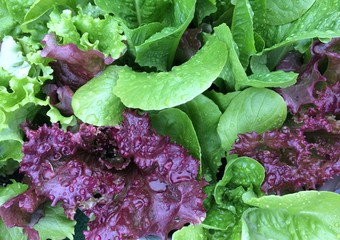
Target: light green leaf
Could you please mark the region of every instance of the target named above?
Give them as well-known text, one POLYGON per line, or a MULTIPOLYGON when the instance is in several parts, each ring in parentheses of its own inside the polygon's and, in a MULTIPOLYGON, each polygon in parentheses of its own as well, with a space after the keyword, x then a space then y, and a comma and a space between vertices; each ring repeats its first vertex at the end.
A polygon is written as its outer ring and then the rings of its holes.
POLYGON ((243 83, 243 87, 249 86, 253 87, 262 88, 266 87, 269 88, 269 87, 284 88, 288 87, 296 83, 298 75, 297 73, 291 72, 286 72, 279 70, 281 71, 275 71, 268 73, 256 73, 249 76, 247 81, 243 83))
POLYGON ((340 205, 340 195, 332 192, 305 191, 281 196, 264 196, 260 198, 250 198, 246 203, 257 208, 250 209, 243 214, 243 235, 244 239, 276 239, 280 240, 299 239, 338 239, 340 235, 340 208, 336 207, 340 205))
POLYGON ((204 95, 200 95, 183 105, 180 105, 179 108, 187 114, 191 120, 197 134, 198 139, 202 152, 202 163, 203 173, 207 181, 209 179, 216 180, 216 174, 218 171, 221 164, 221 159, 224 154, 224 152, 221 147, 220 140, 219 136, 217 132, 217 126, 220 117, 222 113, 214 102, 204 95))
POLYGON ((206 91, 204 94, 208 97, 213 101, 215 102, 215 103, 219 108, 221 112, 224 112, 230 104, 231 102, 241 91, 235 91, 225 94, 212 90, 210 91, 206 91))
POLYGON ((227 151, 229 151, 240 133, 252 132, 254 131, 260 133, 277 128, 281 127, 286 118, 287 112, 287 107, 282 97, 274 91, 264 88, 248 88, 236 96, 222 115, 217 129, 220 136, 223 148, 227 151))
POLYGON ((99 75, 77 90, 74 95, 72 101, 72 107, 75 115, 84 122, 98 126, 111 126, 119 124, 122 119, 122 112, 125 107, 121 102, 119 98, 114 95, 113 90, 116 84, 118 77, 118 72, 119 67, 113 66, 109 66, 99 75))
POLYGON ((191 121, 187 114, 180 110, 175 108, 169 108, 171 109, 166 109, 154 114, 150 115, 152 127, 156 129, 159 134, 166 136, 170 136, 171 140, 183 146, 188 149, 190 154, 197 159, 201 160, 201 149, 196 134, 195 130, 191 121))
POLYGON ((224 171, 224 174, 221 180, 216 184, 214 192, 214 196, 217 204, 221 205, 225 202, 227 202, 226 196, 224 194, 225 189, 229 187, 237 188, 238 186, 242 186, 245 190, 249 190, 257 195, 262 195, 261 186, 264 180, 265 172, 264 168, 260 163, 253 159, 246 157, 240 157, 229 161, 224 171))
POLYGON ((172 236, 172 240, 182 240, 186 239, 203 240, 207 240, 207 238, 205 235, 203 227, 200 225, 188 225, 190 226, 186 226, 179 230, 175 232, 172 236))
POLYGON ((24 19, 26 13, 31 6, 35 1, 36 0, 24 0, 26 1, 20 0, 3 0, 6 2, 8 10, 10 14, 17 22, 22 23, 24 19))
POLYGON ((76 221, 68 219, 65 214, 63 209, 60 204, 55 207, 52 207, 47 204, 45 206, 45 214, 43 218, 41 218, 37 224, 35 224, 33 228, 39 232, 40 239, 61 240, 65 239, 66 237, 73 240, 74 231, 74 227, 76 223, 76 221))
POLYGON ((22 54, 21 47, 14 41, 13 37, 9 36, 5 36, 7 37, 4 37, 1 45, 0 54, 0 67, 2 68, 12 75, 18 78, 22 78, 27 76, 29 71, 31 67, 30 65, 25 59, 22 54))
POLYGON ((152 73, 140 72, 136 72, 127 67, 122 67, 119 71, 119 77, 114 92, 121 100, 125 106, 132 108, 139 108, 145 110, 159 110, 179 105, 188 102, 210 87, 212 83, 219 75, 227 59, 226 55, 221 55, 220 52, 227 52, 226 45, 214 36, 211 36, 203 48, 196 53, 190 60, 183 64, 175 67, 169 72, 152 73))
POLYGON ((254 36, 253 27, 253 12, 250 5, 248 0, 237 0, 236 3, 233 14, 231 30, 234 40, 238 46, 239 52, 240 53, 239 58, 242 65, 246 70, 249 63, 249 57, 255 54, 256 52, 254 36))
POLYGON ((173 7, 171 6, 172 0, 128 0, 122 1, 116 0, 108 2, 105 0, 95 0, 95 3, 103 10, 109 13, 112 13, 117 16, 130 28, 136 28, 142 25, 154 22, 162 22, 165 17, 166 13, 173 7))
POLYGON ((23 229, 19 227, 15 227, 9 228, 4 224, 1 218, 0 219, 0 228, 1 238, 7 240, 26 240, 28 239, 26 235, 25 234, 24 236, 23 229))
POLYGON ((6 1, 2 0, 0 2, 0 23, 1 21, 0 28, 0 42, 4 36, 9 34, 12 32, 16 25, 16 22, 12 16, 10 15, 6 5, 6 1))
POLYGON ((300 40, 318 37, 319 38, 331 38, 340 36, 340 2, 337 0, 315 0, 313 5, 313 0, 305 1, 291 1, 286 4, 286 2, 275 1, 276 5, 272 5, 273 8, 278 4, 282 9, 279 13, 283 13, 283 4, 289 9, 294 9, 295 7, 294 2, 301 2, 298 6, 301 10, 291 10, 287 11, 279 18, 282 20, 273 20, 274 18, 278 19, 279 15, 275 13, 271 14, 270 11, 276 11, 272 8, 268 9, 269 6, 265 4, 265 0, 260 1, 254 1, 252 6, 255 14, 254 17, 254 27, 256 32, 259 33, 264 40, 266 45, 266 51, 300 40), (296 18, 296 20, 284 24, 276 25, 271 25, 271 23, 277 24, 284 21, 296 18))
POLYGON ((11 184, 9 184, 5 187, 0 186, 0 206, 7 202, 9 200, 19 195, 24 192, 28 189, 28 185, 17 182, 13 180, 11 184))
POLYGON ((167 14, 172 17, 161 31, 156 33, 149 38, 145 40, 145 42, 140 45, 136 46, 136 61, 140 66, 155 67, 161 71, 165 71, 170 69, 173 65, 173 61, 179 41, 187 27, 188 27, 194 16, 196 0, 190 0, 184 1, 178 0, 174 0, 172 14, 167 14))
POLYGON ((216 0, 197 0, 195 14, 195 21, 197 25, 200 25, 205 17, 206 17, 217 11, 216 2, 216 0))
MULTIPOLYGON (((231 32, 228 26, 224 24, 214 28, 215 34, 218 38, 226 44, 227 48, 226 54, 227 58, 226 63, 219 77, 220 77, 225 81, 226 85, 229 90, 239 90, 240 87, 238 83, 246 80, 247 76, 238 56, 237 50, 237 45, 234 43, 231 32)), ((225 52, 221 50, 218 52, 225 52)))
POLYGON ((281 25, 292 22, 300 18, 315 2, 315 0, 290 0, 286 1, 274 0, 267 0, 266 10, 267 14, 267 16, 266 21, 267 21, 269 25, 281 25))

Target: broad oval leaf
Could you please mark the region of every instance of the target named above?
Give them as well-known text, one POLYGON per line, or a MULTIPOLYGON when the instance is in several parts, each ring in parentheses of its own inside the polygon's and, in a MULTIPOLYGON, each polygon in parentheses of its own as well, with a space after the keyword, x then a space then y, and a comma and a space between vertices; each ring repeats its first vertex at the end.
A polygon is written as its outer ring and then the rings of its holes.
POLYGON ((282 97, 274 91, 264 88, 248 88, 236 96, 222 115, 217 129, 220 136, 223 148, 227 151, 229 151, 240 133, 252 132, 254 131, 260 133, 277 128, 281 127, 286 118, 287 112, 287 107, 282 97))
POLYGON ((159 110, 176 106, 188 102, 209 88, 213 81, 218 77, 224 66, 227 59, 227 50, 226 45, 214 36, 211 36, 203 48, 187 62, 179 66, 174 67, 170 72, 151 73, 141 72, 136 72, 126 66, 121 68, 119 72, 119 77, 114 92, 121 100, 125 106, 132 108, 139 108, 145 110, 159 110))
POLYGON ((110 126, 119 124, 122 119, 122 114, 121 114, 125 107, 121 102, 120 99, 113 94, 113 89, 115 86, 118 76, 117 72, 117 67, 113 66, 109 66, 99 75, 77 90, 74 95, 72 99, 72 107, 75 115, 84 122, 98 126, 110 126))

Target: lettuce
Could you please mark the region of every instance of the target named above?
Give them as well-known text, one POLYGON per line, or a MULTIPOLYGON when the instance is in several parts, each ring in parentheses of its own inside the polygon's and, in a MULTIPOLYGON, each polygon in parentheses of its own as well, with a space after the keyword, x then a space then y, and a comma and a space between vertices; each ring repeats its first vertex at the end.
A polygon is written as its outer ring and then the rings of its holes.
MULTIPOLYGON (((29 219, 38 206, 48 200, 52 201, 51 206, 56 206, 59 201, 69 219, 73 219, 77 206, 89 217, 96 216, 95 220, 89 222, 89 230, 85 232, 86 238, 93 239, 98 236, 102 238, 121 238, 125 237, 134 238, 150 235, 166 236, 171 230, 180 228, 187 223, 200 223, 205 217, 203 202, 205 195, 201 189, 207 184, 203 179, 197 179, 199 167, 199 162, 187 153, 182 146, 170 142, 169 138, 160 136, 150 128, 150 122, 146 115, 141 116, 133 112, 125 111, 123 123, 116 127, 96 127, 89 125, 81 125, 77 133, 65 132, 55 124, 51 127, 43 126, 36 130, 26 128, 25 132, 29 140, 23 146, 24 157, 21 163, 21 169, 31 181, 27 191, 10 200, 3 205, 6 210, 2 215, 7 226, 19 226, 28 228, 29 219), (5 220, 18 208, 15 204, 19 201, 25 201, 28 205, 22 213, 27 222, 5 220)), ((51 225, 53 219, 45 220, 41 219, 34 227, 40 235, 46 220, 51 225)), ((47 213, 45 207, 45 218, 51 218, 47 213)))

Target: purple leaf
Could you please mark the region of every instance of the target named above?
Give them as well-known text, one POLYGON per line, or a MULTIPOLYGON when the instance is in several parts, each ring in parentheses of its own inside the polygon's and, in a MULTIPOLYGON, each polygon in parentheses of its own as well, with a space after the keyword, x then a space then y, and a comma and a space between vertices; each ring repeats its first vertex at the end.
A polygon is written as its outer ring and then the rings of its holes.
POLYGON ((87 216, 96 216, 95 220, 89 223, 90 230, 86 232, 86 239, 93 239, 136 238, 148 235, 157 235, 165 238, 171 230, 180 228, 187 223, 201 223, 205 217, 203 202, 205 195, 201 189, 207 184, 203 179, 196 180, 199 167, 199 162, 191 156, 182 146, 171 143, 168 137, 161 136, 151 129, 150 121, 146 115, 141 116, 136 113, 127 111, 124 115, 124 121, 118 127, 96 127, 89 125, 81 125, 78 132, 74 133, 62 131, 55 123, 52 127, 43 126, 36 130, 25 129, 28 140, 24 145, 23 149, 24 157, 22 161, 20 170, 32 179, 31 186, 39 196, 43 196, 51 200, 53 205, 61 202, 67 216, 72 219, 78 206, 87 216))

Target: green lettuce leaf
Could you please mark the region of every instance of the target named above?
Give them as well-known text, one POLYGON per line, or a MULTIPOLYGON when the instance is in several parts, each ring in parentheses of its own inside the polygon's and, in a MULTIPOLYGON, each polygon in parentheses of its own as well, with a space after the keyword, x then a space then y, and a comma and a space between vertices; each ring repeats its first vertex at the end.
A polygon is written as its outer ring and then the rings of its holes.
POLYGON ((161 111, 157 113, 150 115, 152 127, 156 129, 159 134, 166 136, 170 136, 171 140, 183 146, 188 149, 190 154, 197 159, 201 160, 201 150, 197 136, 195 130, 191 121, 187 114, 180 110, 175 108, 170 108, 161 111))
POLYGON ((22 228, 18 227, 7 228, 7 227, 3 222, 1 218, 0 221, 0 226, 1 238, 8 240, 26 240, 28 239, 26 235, 24 235, 23 230, 22 228))
POLYGON ((96 4, 105 11, 119 17, 125 26, 124 31, 127 37, 127 41, 129 45, 129 50, 135 57, 135 62, 141 66, 154 67, 158 70, 165 71, 171 68, 175 55, 178 44, 183 33, 194 17, 195 7, 196 0, 189 0, 185 1, 175 0, 171 1, 153 0, 135 1, 131 0, 127 1, 116 1, 108 3, 106 0, 95 0, 96 4))
POLYGON ((114 66, 109 66, 98 76, 94 78, 86 84, 77 90, 73 96, 72 101, 72 107, 75 115, 84 122, 98 126, 111 126, 119 124, 122 119, 122 113, 125 107, 121 102, 119 98, 114 95, 113 90, 116 84, 118 77, 118 67, 114 66))
POLYGON ((173 107, 188 102, 209 88, 214 80, 218 77, 226 61, 227 56, 218 53, 227 51, 225 44, 216 37, 211 36, 201 50, 198 51, 190 60, 183 64, 175 67, 169 72, 152 73, 140 72, 136 72, 128 67, 121 67, 118 73, 119 77, 114 92, 121 100, 125 106, 132 108, 139 108, 145 110, 160 110, 166 108, 173 107))
POLYGON ((200 225, 190 225, 184 227, 180 230, 176 231, 172 236, 172 240, 180 240, 187 239, 202 240, 206 240, 207 238, 205 235, 203 227, 200 225))
POLYGON ((0 186, 0 206, 7 202, 8 200, 17 196, 24 192, 28 189, 28 185, 17 182, 13 180, 13 182, 5 187, 0 186))
POLYGON ((234 40, 238 46, 239 52, 239 58, 242 65, 246 70, 249 63, 249 57, 255 54, 256 52, 254 36, 253 25, 253 16, 254 14, 252 10, 248 0, 237 0, 236 3, 233 14, 231 30, 234 40))
POLYGON ((16 26, 16 22, 14 18, 10 15, 8 10, 7 8, 6 1, 4 0, 0 0, 0 22, 1 20, 0 29, 0 39, 1 41, 3 37, 9 34, 14 30, 16 26))
POLYGON ((279 88, 277 87, 284 88, 288 87, 296 83, 298 75, 297 73, 292 72, 276 71, 272 71, 274 72, 264 73, 255 73, 249 76, 247 81, 239 84, 243 84, 242 88, 243 87, 249 86, 254 87, 261 88, 268 87, 266 88, 274 87, 279 88))
POLYGON ((221 139, 222 145, 225 150, 229 151, 240 133, 251 132, 256 131, 254 132, 262 133, 266 131, 281 127, 287 116, 287 108, 285 102, 281 96, 274 91, 264 88, 248 88, 235 97, 222 115, 219 122, 217 130, 221 139))
POLYGON ((222 147, 221 149, 220 139, 216 129, 219 119, 222 114, 217 105, 211 100, 207 97, 201 94, 192 100, 183 105, 180 105, 178 108, 185 112, 191 120, 197 134, 198 140, 201 148, 202 154, 202 163, 203 173, 207 181, 216 180, 216 174, 218 171, 221 164, 221 158, 224 154, 222 147))
POLYGON ((74 228, 76 224, 76 221, 68 219, 65 214, 63 208, 59 204, 55 207, 50 207, 50 203, 46 203, 44 208, 45 212, 44 217, 39 220, 37 224, 35 224, 33 228, 39 232, 39 238, 41 239, 62 240, 66 238, 73 239, 74 232, 74 228))
POLYGON ((87 14, 88 11, 84 11, 80 8, 76 15, 69 9, 62 10, 57 7, 50 15, 50 20, 47 24, 50 32, 53 32, 62 39, 61 43, 64 44, 72 43, 77 45, 80 49, 85 50, 93 49, 98 50, 107 56, 111 56, 112 58, 117 59, 126 52, 126 45, 123 43, 126 39, 123 33, 123 28, 120 26, 118 21, 114 17, 109 15, 101 16, 92 16, 87 14))
POLYGON ((247 81, 247 76, 245 71, 240 61, 237 50, 237 46, 233 39, 232 34, 228 26, 222 23, 220 26, 214 28, 215 33, 218 38, 226 44, 227 48, 226 54, 227 60, 225 65, 219 77, 224 80, 225 86, 228 90, 239 90, 240 86, 239 82, 247 81))
POLYGON ((252 1, 252 3, 254 14, 254 28, 255 32, 259 33, 262 38, 265 42, 266 47, 265 51, 267 51, 300 40, 318 37, 319 38, 330 38, 340 36, 340 21, 337 20, 340 18, 340 4, 338 0, 315 0, 301 1, 303 0, 287 1, 272 0, 270 1, 263 0, 259 1, 252 1))
POLYGON ((298 239, 338 239, 340 235, 339 221, 340 217, 340 211, 339 207, 340 201, 340 195, 332 192, 304 191, 296 193, 280 196, 265 196, 258 198, 252 198, 246 200, 247 204, 258 208, 251 208, 246 211, 242 218, 243 223, 242 238, 247 239, 298 239))

